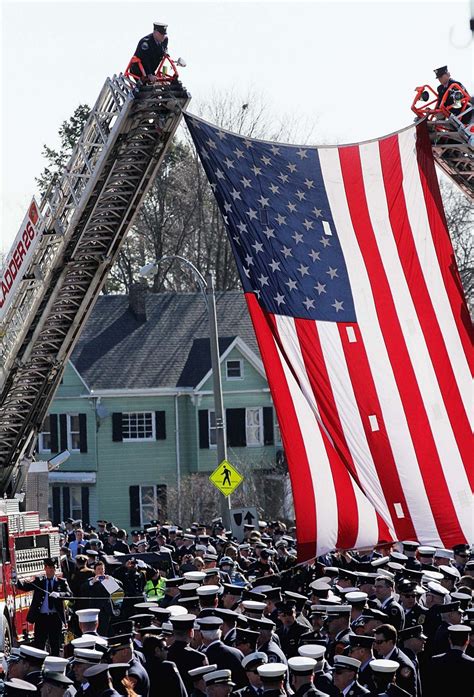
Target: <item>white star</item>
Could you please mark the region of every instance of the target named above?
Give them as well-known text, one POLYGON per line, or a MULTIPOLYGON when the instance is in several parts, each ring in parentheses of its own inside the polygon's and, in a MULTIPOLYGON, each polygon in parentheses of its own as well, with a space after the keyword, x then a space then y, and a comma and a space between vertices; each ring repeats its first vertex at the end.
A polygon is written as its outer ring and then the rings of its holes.
POLYGON ((314 187, 314 180, 305 179, 305 186, 309 189, 315 188, 314 187))
POLYGON ((224 163, 227 167, 229 169, 234 167, 233 161, 228 158, 227 157, 224 161, 224 163))
POLYGON ((224 173, 220 170, 218 169, 215 174, 218 179, 224 179, 225 177, 224 173))
POLYGON ((228 216, 226 215, 224 215, 223 218, 225 225, 228 225, 229 221, 228 220, 228 216))
POLYGON ((252 220, 257 219, 257 212, 254 210, 250 208, 246 213, 249 217, 251 221, 252 220))
POLYGON ((201 153, 203 159, 209 159, 209 154, 205 148, 202 148, 201 153))
POLYGON ((307 150, 305 149, 301 149, 301 148, 297 151, 297 155, 302 159, 307 158, 307 150))
POLYGON ((294 280, 290 279, 289 278, 287 282, 285 282, 285 285, 287 285, 290 291, 298 289, 297 288, 297 284, 294 280))
POLYGON ((280 226, 284 224, 286 224, 286 217, 281 215, 279 213, 275 219, 278 223, 280 226))
POLYGON ((313 262, 319 261, 320 259, 320 253, 312 249, 309 255, 311 258, 313 262))
POLYGON ((304 301, 303 300, 303 305, 305 305, 307 310, 314 309, 315 307, 314 303, 315 301, 307 297, 306 297, 304 301))
POLYGON ((264 251, 263 250, 263 244, 257 241, 255 243, 251 245, 255 250, 256 253, 264 251))
POLYGON ((317 207, 314 207, 312 211, 314 215, 318 218, 322 216, 322 209, 317 209, 317 207))
POLYGON ((313 287, 315 288, 315 289, 318 293, 318 295, 321 295, 321 293, 326 293, 325 287, 326 289, 326 284, 322 284, 318 281, 317 285, 313 287))
POLYGON ((262 196, 258 199, 257 199, 262 207, 269 206, 269 199, 262 196))
POLYGON ((329 266, 329 270, 325 273, 330 276, 331 280, 332 280, 336 277, 338 277, 337 270, 337 268, 333 269, 333 268, 329 266))
POLYGON ((331 246, 331 244, 329 240, 327 238, 323 237, 320 240, 321 244, 326 248, 326 247, 331 246))
POLYGON ((210 185, 213 192, 215 193, 217 186, 215 183, 211 183, 210 185))
POLYGON ((257 298, 260 300, 261 293, 260 290, 256 289, 253 291, 257 298))
POLYGON ((224 203, 224 208, 226 212, 227 213, 231 212, 232 208, 231 204, 227 202, 224 203))
POLYGON ((237 148, 233 151, 237 158, 240 159, 244 157, 244 151, 243 151, 238 148, 237 148))
POLYGON ((290 171, 290 173, 293 173, 297 171, 297 169, 296 165, 292 163, 288 163, 287 166, 287 167, 290 171))
POLYGON ((273 184, 272 183, 269 187, 269 188, 273 194, 278 194, 279 192, 279 188, 277 185, 273 184))
POLYGON ((261 160, 263 164, 267 166, 271 164, 271 158, 270 158, 266 156, 262 156, 261 160))
POLYGON ((225 133, 221 131, 217 131, 217 135, 220 140, 224 140, 226 138, 226 134, 225 133))
POLYGON ((274 233, 274 229, 272 229, 267 226, 263 231, 264 234, 266 235, 267 239, 273 238, 276 236, 272 233, 274 233))
POLYGON ((261 168, 254 165, 251 169, 253 172, 255 176, 256 176, 260 175, 262 171, 261 168))
POLYGON ((250 180, 245 177, 242 177, 244 178, 240 180, 245 189, 246 188, 252 187, 251 180, 250 180))
POLYGON ((248 279, 249 277, 250 279, 250 272, 248 268, 243 267, 244 272, 248 279))
POLYGON ((290 213, 297 211, 297 205, 290 202, 289 201, 286 207, 289 209, 290 213))
POLYGON ((245 260, 248 266, 253 265, 254 263, 254 261, 251 255, 247 255, 245 258, 245 260))
POLYGON ((239 237, 235 235, 231 238, 237 243, 235 244, 241 245, 241 242, 239 237))
POLYGON ((241 233, 247 232, 247 227, 245 223, 241 222, 237 224, 237 227, 241 233))
POLYGON ((206 142, 206 143, 210 148, 215 149, 216 149, 216 144, 210 137, 206 142))
POLYGON ((303 241, 303 236, 302 234, 295 231, 292 237, 295 241, 296 244, 303 241))
POLYGON ((269 265, 273 272, 278 271, 280 271, 280 262, 276 261, 272 259, 272 261, 269 265))
POLYGON ((262 274, 258 279, 257 279, 260 284, 262 287, 266 285, 268 285, 268 277, 262 274))
POLYGON ((287 183, 289 179, 288 175, 281 173, 280 173, 278 177, 282 182, 283 183, 287 183))
POLYGON ((314 223, 313 222, 308 220, 305 218, 303 225, 306 229, 307 231, 313 228, 314 227, 314 223))
POLYGON ((305 193, 299 190, 298 190, 295 195, 297 196, 300 201, 303 201, 301 200, 305 199, 306 195, 305 193))
POLYGON ((291 248, 284 246, 281 250, 282 254, 286 257, 284 258, 288 258, 288 256, 292 256, 292 253, 291 248))
POLYGON ((281 304, 285 304, 285 300, 283 295, 279 294, 277 294, 277 295, 274 299, 280 307, 281 304))
POLYGON ((253 146, 252 142, 248 140, 243 140, 244 144, 248 149, 253 147, 253 146))
POLYGON ((335 301, 331 306, 335 308, 336 312, 336 313, 340 310, 344 311, 343 305, 343 301, 339 301, 335 300, 335 301))
POLYGON ((274 145, 272 145, 270 149, 271 149, 273 155, 279 155, 280 153, 280 148, 279 148, 274 145))
POLYGON ((232 196, 234 201, 238 199, 239 200, 241 200, 240 192, 238 191, 234 188, 231 192, 231 196, 232 196))
POLYGON ((304 265, 301 263, 297 270, 301 275, 303 278, 305 275, 309 275, 308 273, 308 269, 309 267, 304 265))

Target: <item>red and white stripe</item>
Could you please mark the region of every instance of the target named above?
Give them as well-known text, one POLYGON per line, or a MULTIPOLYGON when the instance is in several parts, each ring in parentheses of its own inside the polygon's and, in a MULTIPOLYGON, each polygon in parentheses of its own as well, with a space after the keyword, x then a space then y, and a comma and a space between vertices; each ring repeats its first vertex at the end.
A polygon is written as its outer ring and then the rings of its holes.
POLYGON ((421 543, 447 547, 473 539, 473 472, 471 430, 468 414, 471 396, 470 343, 468 333, 468 315, 459 280, 453 272, 453 252, 446 226, 429 142, 423 123, 376 142, 318 150, 326 192, 346 263, 354 300, 357 324, 333 323, 270 315, 261 309, 252 293, 246 295, 278 415, 292 479, 301 559, 313 557, 335 548, 364 548, 389 539, 417 538, 421 543))

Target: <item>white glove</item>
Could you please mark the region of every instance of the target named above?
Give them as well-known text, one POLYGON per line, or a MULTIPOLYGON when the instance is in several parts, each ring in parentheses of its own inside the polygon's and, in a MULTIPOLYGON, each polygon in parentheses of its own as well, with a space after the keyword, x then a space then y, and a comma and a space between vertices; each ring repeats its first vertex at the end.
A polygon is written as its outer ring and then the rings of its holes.
POLYGON ((58 592, 54 591, 53 590, 50 594, 50 597, 55 598, 55 599, 60 597, 60 594, 58 592))

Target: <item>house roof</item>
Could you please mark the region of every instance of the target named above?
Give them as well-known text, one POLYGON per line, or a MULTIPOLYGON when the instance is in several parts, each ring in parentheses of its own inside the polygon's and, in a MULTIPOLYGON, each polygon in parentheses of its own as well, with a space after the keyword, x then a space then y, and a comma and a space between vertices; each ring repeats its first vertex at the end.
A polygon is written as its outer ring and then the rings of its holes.
MULTIPOLYGON (((146 321, 140 321, 130 309, 128 295, 109 295, 101 296, 94 307, 71 357, 74 366, 91 389, 131 389, 169 387, 195 387, 210 369, 211 365, 208 331, 208 317, 202 293, 170 293, 158 294, 146 293, 146 321)), ((224 353, 237 336, 258 356, 258 348, 243 294, 238 291, 216 292, 216 305, 220 355, 224 353)))

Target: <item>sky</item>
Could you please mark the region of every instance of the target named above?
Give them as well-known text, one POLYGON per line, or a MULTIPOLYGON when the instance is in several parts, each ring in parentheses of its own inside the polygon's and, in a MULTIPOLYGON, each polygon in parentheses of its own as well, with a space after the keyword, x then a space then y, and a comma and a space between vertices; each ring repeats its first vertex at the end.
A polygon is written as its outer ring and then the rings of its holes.
POLYGON ((35 179, 46 165, 42 153, 44 143, 56 148, 58 127, 82 103, 93 105, 107 76, 124 70, 140 38, 152 31, 153 20, 168 23, 170 55, 187 59, 187 67, 181 70, 181 79, 194 98, 188 108, 192 112, 218 94, 232 89, 237 99, 250 91, 259 96, 274 119, 290 118, 303 133, 311 131, 311 143, 345 143, 375 138, 402 128, 412 122, 411 104, 415 87, 426 82, 435 85, 433 69, 447 63, 454 78, 461 80, 472 94, 472 44, 469 28, 469 2, 424 1, 330 2, 235 2, 224 0, 217 2, 130 2, 61 0, 57 2, 0 0, 2 47, 1 55, 0 162, 1 251, 8 251, 36 189, 35 179))

